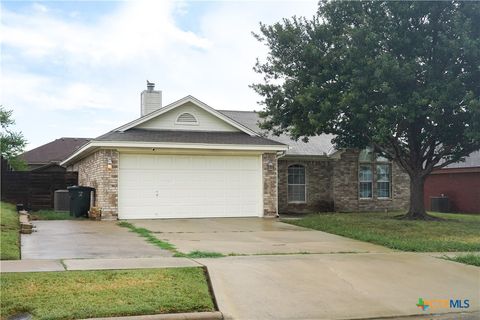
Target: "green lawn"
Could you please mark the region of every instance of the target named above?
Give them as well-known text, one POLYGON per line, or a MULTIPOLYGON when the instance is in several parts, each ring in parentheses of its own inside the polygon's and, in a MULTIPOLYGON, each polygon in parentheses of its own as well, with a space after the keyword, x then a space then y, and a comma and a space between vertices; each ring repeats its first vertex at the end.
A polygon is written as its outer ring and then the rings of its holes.
POLYGON ((78 220, 87 219, 83 217, 76 218, 69 215, 71 214, 67 211, 63 211, 43 210, 38 210, 40 211, 35 211, 30 213, 30 216, 31 220, 78 220))
POLYGON ((450 260, 462 263, 476 266, 480 267, 480 255, 476 254, 463 254, 451 258, 447 258, 445 259, 450 260))
POLYGON ((313 214, 297 220, 284 219, 283 222, 340 235, 385 246, 391 248, 405 251, 430 252, 480 251, 480 215, 450 214, 432 214, 445 219, 441 221, 416 221, 398 220, 393 217, 399 213, 347 213, 313 214))
POLYGON ((74 319, 96 317, 105 317, 203 311, 214 311, 214 305, 209 290, 203 268, 170 268, 168 269, 150 269, 128 270, 47 272, 29 273, 10 273, 2 274, 0 281, 2 298, 0 304, 2 312, 1 317, 5 319, 12 315, 24 312, 31 313, 35 319, 74 319))
POLYGON ((20 259, 20 235, 19 233, 20 227, 18 214, 14 205, 4 202, 0 202, 0 260, 15 260, 20 259))

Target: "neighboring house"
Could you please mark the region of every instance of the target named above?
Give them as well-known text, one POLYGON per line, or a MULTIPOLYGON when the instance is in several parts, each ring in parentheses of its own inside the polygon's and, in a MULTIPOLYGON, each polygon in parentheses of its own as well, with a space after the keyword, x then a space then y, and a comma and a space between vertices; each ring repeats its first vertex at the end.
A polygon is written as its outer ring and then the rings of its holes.
POLYGON ((407 207, 409 197, 409 178, 398 166, 375 156, 371 151, 335 150, 331 143, 332 136, 326 135, 311 138, 309 143, 294 141, 285 135, 278 137, 266 135, 258 127, 258 114, 253 112, 216 110, 190 95, 162 108, 161 104, 161 92, 154 90, 153 84, 149 84, 148 89, 141 94, 141 117, 90 141, 61 163, 67 170, 79 172, 79 184, 96 188, 96 206, 102 209, 102 219, 122 219, 275 216, 279 213, 294 212, 310 212, 330 210, 343 211, 396 210, 407 207))
POLYGON ((448 197, 450 204, 450 211, 455 212, 476 213, 480 213, 480 150, 472 153, 466 158, 464 162, 460 162, 448 165, 442 169, 434 170, 427 178, 425 182, 424 195, 424 201, 426 209, 431 211, 431 197, 448 197))
POLYGON ((83 145, 87 143, 90 139, 86 138, 60 138, 26 152, 21 155, 27 164, 30 171, 34 170, 37 171, 65 171, 65 168, 58 165, 61 162, 83 145))

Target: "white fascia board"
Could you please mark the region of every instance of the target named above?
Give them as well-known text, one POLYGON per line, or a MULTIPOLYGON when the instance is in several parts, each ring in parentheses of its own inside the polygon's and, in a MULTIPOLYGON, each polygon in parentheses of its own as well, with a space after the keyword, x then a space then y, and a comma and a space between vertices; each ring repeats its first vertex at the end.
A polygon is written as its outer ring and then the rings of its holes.
POLYGON ((189 95, 166 106, 148 114, 140 118, 130 122, 124 125, 113 130, 114 131, 125 131, 154 118, 178 107, 188 102, 192 103, 227 123, 243 132, 247 133, 251 136, 259 136, 259 134, 234 120, 228 117, 194 97, 189 95))
POLYGON ((102 148, 151 148, 160 149, 164 148, 173 149, 181 149, 228 150, 253 151, 268 151, 275 152, 288 150, 288 145, 257 145, 235 144, 210 144, 188 143, 151 142, 133 142, 111 141, 91 141, 61 163, 60 165, 64 166, 69 164, 74 160, 78 158, 82 155, 93 149, 102 148))

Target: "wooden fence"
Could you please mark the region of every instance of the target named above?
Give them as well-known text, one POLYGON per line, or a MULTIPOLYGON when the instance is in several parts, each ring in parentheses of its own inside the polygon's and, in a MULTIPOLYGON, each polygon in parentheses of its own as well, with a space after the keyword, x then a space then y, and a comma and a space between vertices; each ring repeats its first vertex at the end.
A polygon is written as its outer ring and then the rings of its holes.
POLYGON ((14 203, 22 203, 30 210, 50 209, 54 207, 54 191, 68 188, 66 187, 78 184, 78 172, 28 172, 8 171, 2 170, 1 179, 1 197, 2 201, 14 203))

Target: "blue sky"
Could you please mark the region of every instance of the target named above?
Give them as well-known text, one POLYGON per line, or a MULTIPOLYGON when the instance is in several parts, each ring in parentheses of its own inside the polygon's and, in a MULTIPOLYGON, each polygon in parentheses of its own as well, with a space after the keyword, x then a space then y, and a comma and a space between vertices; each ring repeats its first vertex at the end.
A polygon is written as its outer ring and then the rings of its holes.
POLYGON ((193 1, 100 1, 1 1, 1 105, 14 111, 16 129, 23 132, 29 143, 27 150, 61 137, 95 137, 138 117, 140 112, 139 95, 145 87, 146 79, 156 83, 156 88, 162 90, 164 105, 190 94, 213 107, 221 109, 258 110, 257 102, 260 98, 247 86, 261 79, 252 70, 256 58, 264 58, 267 50, 252 37, 251 32, 258 31, 258 22, 273 23, 291 15, 312 16, 316 9, 316 1, 193 1))

